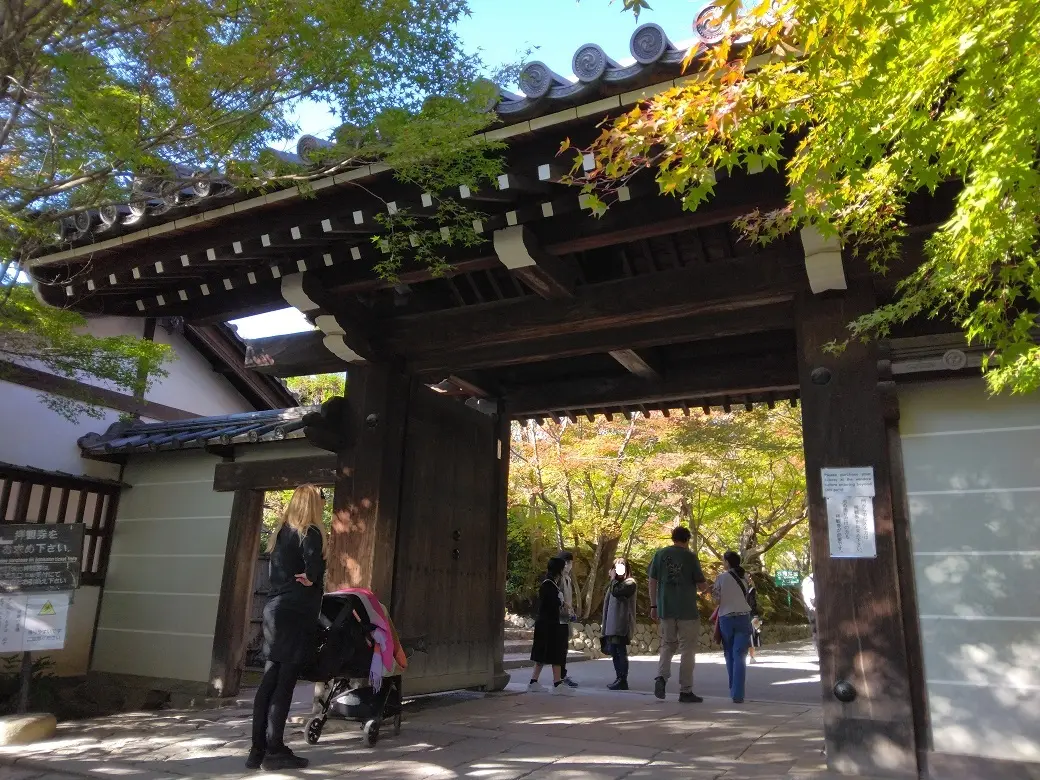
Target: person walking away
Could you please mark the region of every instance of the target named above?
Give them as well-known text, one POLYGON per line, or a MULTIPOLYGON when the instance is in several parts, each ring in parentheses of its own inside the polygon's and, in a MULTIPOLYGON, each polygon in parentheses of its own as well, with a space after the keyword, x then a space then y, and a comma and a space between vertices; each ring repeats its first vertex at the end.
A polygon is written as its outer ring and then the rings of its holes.
POLYGON ((679 680, 680 684, 679 702, 698 703, 704 700, 693 692, 693 678, 696 648, 700 631, 700 624, 697 600, 699 592, 707 592, 707 584, 697 557, 688 549, 691 536, 689 529, 681 526, 674 529, 671 536, 672 545, 657 550, 648 569, 651 618, 659 625, 660 647, 659 663, 654 692, 658 699, 665 699, 667 682, 671 673, 671 661, 677 649, 680 654, 679 680))
POLYGON ((757 664, 756 650, 761 648, 762 644, 762 631, 763 621, 759 615, 753 615, 751 621, 752 632, 751 635, 751 640, 749 648, 749 658, 751 664, 757 664))
POLYGON ((573 694, 573 689, 563 682, 562 668, 566 658, 567 648, 566 641, 561 641, 561 637, 566 637, 567 625, 561 622, 564 600, 561 584, 564 566, 563 558, 555 557, 548 561, 547 571, 539 590, 539 606, 534 628, 534 636, 531 659, 535 664, 527 692, 541 692, 547 690, 538 681, 544 665, 551 665, 553 672, 553 693, 559 695, 573 694))
POLYGON ((636 625, 636 598, 637 582, 630 576, 628 564, 625 558, 619 557, 614 562, 614 570, 604 598, 602 621, 603 648, 612 657, 617 680, 606 687, 611 690, 628 690, 628 675, 629 671, 628 646, 635 633, 636 625))
POLYGON ((309 764, 307 759, 296 756, 284 743, 284 731, 295 687, 302 669, 314 651, 324 586, 326 563, 325 529, 322 522, 324 501, 318 488, 312 485, 302 485, 295 490, 268 543, 270 558, 270 584, 269 599, 263 611, 263 640, 267 660, 263 676, 254 701, 251 748, 246 763, 247 768, 269 771, 304 768, 309 764))
POLYGON ((713 593, 718 605, 719 623, 732 701, 737 704, 744 702, 746 673, 746 659, 751 641, 751 613, 745 581, 746 574, 741 565, 741 558, 736 552, 728 551, 723 556, 726 568, 717 578, 713 587, 713 593))
POLYGON ((564 604, 561 622, 565 624, 565 630, 562 635, 564 650, 562 673, 565 685, 572 688, 578 687, 577 683, 568 676, 566 665, 571 636, 571 623, 575 621, 577 617, 574 607, 572 570, 573 572, 573 553, 562 549, 557 555, 564 563, 564 569, 561 578, 561 588, 564 599, 564 604))
POLYGON ((751 610, 751 619, 752 631, 748 654, 749 661, 753 664, 757 663, 756 656, 756 649, 761 647, 761 629, 763 622, 759 613, 757 601, 757 593, 751 573, 749 572, 746 577, 747 600, 751 610))
POLYGON ((816 597, 813 573, 809 573, 803 580, 801 584, 801 591, 803 603, 806 614, 811 630, 814 647, 818 655, 819 652, 816 608, 816 597))

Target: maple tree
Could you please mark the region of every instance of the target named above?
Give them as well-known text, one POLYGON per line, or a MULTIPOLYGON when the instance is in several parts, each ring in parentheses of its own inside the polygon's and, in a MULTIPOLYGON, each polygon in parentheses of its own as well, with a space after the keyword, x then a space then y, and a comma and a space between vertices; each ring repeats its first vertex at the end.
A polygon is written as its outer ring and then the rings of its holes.
MULTIPOLYGON (((53 373, 137 391, 160 375, 171 351, 136 339, 95 339, 80 316, 43 306, 29 288, 30 260, 105 225, 133 221, 219 189, 266 190, 295 185, 306 191, 311 180, 380 160, 402 178, 435 193, 463 181, 480 184, 499 172, 493 145, 471 139, 491 121, 494 87, 480 78, 484 66, 461 50, 454 23, 469 10, 463 0, 34 0, 0 5, 0 360, 34 360, 53 373), (315 142, 305 163, 271 149, 297 136, 293 110, 304 99, 326 104, 344 122, 330 143, 315 142)), ((475 242, 471 215, 450 199, 438 199, 434 215, 423 221, 403 211, 386 222, 387 254, 378 271, 391 278, 406 254, 436 267, 446 245, 475 242)))
MULTIPOLYGON (((575 552, 575 602, 582 618, 595 614, 615 555, 629 558, 640 573, 654 550, 669 543, 670 530, 677 524, 687 524, 695 534, 691 545, 706 566, 720 563, 725 550, 738 550, 751 571, 797 566, 809 542, 800 420, 797 410, 760 408, 744 412, 642 417, 551 422, 512 426, 509 505, 511 550, 531 558, 510 563, 511 571, 532 577, 544 568, 544 559, 563 548, 575 552)), ((520 583, 510 581, 513 591, 521 590, 520 583)))
MULTIPOLYGON (((782 170, 790 191, 784 209, 752 215, 739 223, 751 239, 764 242, 808 225, 839 239, 851 253, 882 274, 901 252, 908 198, 952 181, 961 183, 951 214, 926 242, 924 259, 899 285, 899 296, 850 323, 850 339, 884 338, 898 325, 920 318, 946 318, 960 326, 970 342, 992 347, 986 374, 991 390, 1031 391, 1040 386, 1040 347, 1032 339, 1040 298, 1040 169, 1037 164, 1040 145, 1040 5, 1030 0, 813 0, 724 1, 716 6, 722 41, 702 52, 692 48, 687 58, 699 76, 654 96, 607 126, 592 148, 599 165, 587 188, 600 192, 651 166, 662 191, 680 197, 687 209, 697 209, 713 192, 716 170, 763 166, 782 170)), ((625 8, 648 9, 645 0, 625 0, 625 8)))

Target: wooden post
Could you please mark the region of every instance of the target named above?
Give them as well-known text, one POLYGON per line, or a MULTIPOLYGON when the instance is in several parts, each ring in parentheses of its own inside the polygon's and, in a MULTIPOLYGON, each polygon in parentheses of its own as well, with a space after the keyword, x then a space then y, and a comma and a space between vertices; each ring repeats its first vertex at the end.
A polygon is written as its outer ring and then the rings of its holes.
POLYGON ((258 557, 261 530, 264 495, 263 491, 243 489, 235 492, 230 519, 213 646, 208 695, 216 697, 235 696, 239 690, 248 636, 249 622, 254 580, 252 573, 258 557))
POLYGON ((894 527, 890 468, 885 423, 878 387, 877 347, 855 343, 837 355, 824 350, 827 343, 848 337, 847 323, 875 307, 870 282, 859 282, 848 293, 802 297, 798 303, 798 350, 807 484, 817 602, 824 723, 828 763, 833 771, 855 775, 918 776, 908 652, 903 621, 897 548, 902 539, 894 527), (821 467, 874 467, 875 481, 874 516, 877 553, 875 558, 835 559, 830 556, 828 517, 822 490, 821 467), (839 700, 834 687, 840 682, 852 683, 856 697, 847 703, 839 700))
POLYGON ((508 476, 510 463, 511 421, 504 403, 500 402, 497 423, 497 459, 495 501, 491 516, 493 526, 491 535, 492 549, 490 559, 494 567, 493 586, 490 593, 491 611, 491 625, 493 673, 488 688, 489 692, 503 690, 511 677, 504 669, 505 612, 505 587, 507 575, 507 540, 508 476))
POLYGON ((374 591, 385 604, 391 604, 409 390, 409 380, 396 366, 365 364, 351 367, 348 373, 349 428, 357 434, 349 451, 339 453, 339 475, 335 487, 328 573, 326 587, 330 591, 346 587, 366 587, 374 591))
POLYGON ((27 651, 22 653, 20 669, 20 682, 19 701, 17 707, 17 714, 26 714, 28 710, 31 684, 32 680, 32 664, 31 653, 27 651))

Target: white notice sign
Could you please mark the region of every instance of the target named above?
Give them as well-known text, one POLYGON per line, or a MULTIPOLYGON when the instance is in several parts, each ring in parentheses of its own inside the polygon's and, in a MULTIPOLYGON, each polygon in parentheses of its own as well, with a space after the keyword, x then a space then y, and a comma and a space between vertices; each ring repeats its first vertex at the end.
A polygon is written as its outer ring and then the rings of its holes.
POLYGON ((19 593, 0 594, 0 653, 29 652, 64 649, 68 614, 71 594, 66 592, 33 594, 19 593))
POLYGON ((875 496, 874 477, 873 467, 864 467, 862 468, 822 468, 823 494, 825 498, 835 498, 849 496, 875 496))
POLYGON ((28 598, 28 594, 18 593, 5 593, 0 595, 0 653, 22 652, 24 648, 24 614, 28 598))
POLYGON ((833 558, 876 558, 876 545, 873 509, 873 498, 875 493, 873 467, 866 468, 822 469, 823 493, 826 500, 829 530, 830 553, 833 558))
POLYGON ((24 636, 24 651, 31 652, 35 651, 64 649, 70 598, 70 593, 29 594, 25 613, 24 636))

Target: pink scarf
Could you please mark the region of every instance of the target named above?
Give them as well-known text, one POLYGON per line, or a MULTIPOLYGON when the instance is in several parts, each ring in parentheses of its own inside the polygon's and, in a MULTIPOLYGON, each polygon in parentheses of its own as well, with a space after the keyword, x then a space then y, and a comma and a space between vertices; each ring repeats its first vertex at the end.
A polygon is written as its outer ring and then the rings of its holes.
POLYGON ((380 688, 383 676, 393 670, 395 650, 390 621, 382 604, 372 591, 358 588, 339 590, 337 593, 356 595, 362 602, 367 610, 369 619, 376 628, 373 632, 373 638, 376 643, 376 650, 374 654, 372 668, 370 672, 370 683, 377 692, 380 688))

